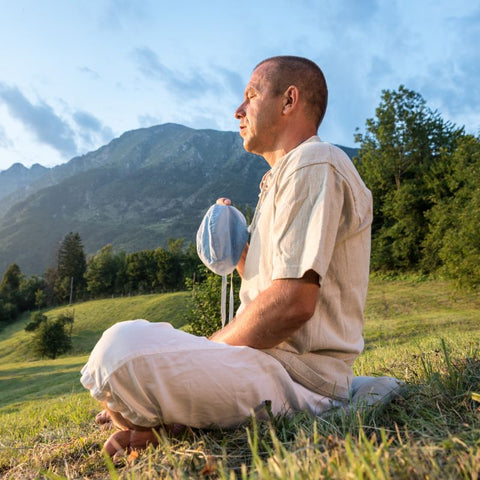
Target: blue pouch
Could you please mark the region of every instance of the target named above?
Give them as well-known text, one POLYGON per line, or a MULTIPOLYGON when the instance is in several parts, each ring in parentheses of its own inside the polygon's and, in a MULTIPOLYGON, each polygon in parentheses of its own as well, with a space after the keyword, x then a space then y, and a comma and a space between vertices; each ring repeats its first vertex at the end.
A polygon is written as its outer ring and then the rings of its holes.
MULTIPOLYGON (((221 303, 221 312, 222 328, 226 324, 227 275, 233 272, 241 257, 249 236, 246 219, 243 214, 231 205, 223 205, 213 204, 205 215, 197 232, 197 253, 204 264, 215 273, 222 276, 221 303)), ((234 304, 233 291, 233 276, 231 274, 229 308, 229 322, 233 317, 234 304)))
POLYGON ((216 204, 211 206, 205 215, 197 232, 197 252, 200 258, 205 265, 216 274, 224 276, 233 272, 240 259, 242 253, 248 240, 247 222, 243 214, 233 206, 229 205, 220 205, 216 204))

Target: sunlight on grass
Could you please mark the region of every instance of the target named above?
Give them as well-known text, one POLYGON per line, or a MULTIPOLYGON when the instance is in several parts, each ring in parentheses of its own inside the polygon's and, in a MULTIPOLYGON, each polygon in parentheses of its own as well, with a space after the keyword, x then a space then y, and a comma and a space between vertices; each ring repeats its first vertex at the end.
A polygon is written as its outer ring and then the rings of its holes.
MULTIPOLYGON (((316 419, 305 413, 273 418, 268 422, 251 421, 243 427, 228 431, 188 429, 179 439, 162 432, 159 447, 121 459, 115 465, 102 457, 101 446, 111 431, 101 429, 92 422, 100 407, 79 384, 79 371, 87 359, 88 353, 104 329, 116 321, 142 317, 155 321, 172 321, 176 327, 184 322, 189 295, 185 293, 102 300, 75 305, 74 351, 55 360, 29 360, 28 335, 23 329, 24 319, 0 332, 0 477, 16 479, 44 478, 59 479, 88 478, 152 479, 163 478, 276 479, 347 478, 380 479, 478 479, 480 472, 480 390, 480 301, 477 294, 455 292, 447 282, 409 278, 394 281, 375 278, 371 281, 366 311, 365 351, 353 365, 357 374, 394 376, 408 383, 408 388, 387 407, 345 412, 337 411, 316 419)), ((58 308, 47 313, 53 317, 66 308, 58 308)))
MULTIPOLYGON (((97 300, 75 304, 71 307, 60 307, 44 312, 49 318, 53 318, 64 312, 73 310, 75 317, 72 334, 73 349, 69 354, 86 354, 90 352, 104 331, 113 324, 121 321, 139 318, 144 318, 153 322, 170 322, 176 327, 184 325, 189 303, 191 297, 189 292, 177 292, 168 294, 160 294, 97 300)), ((17 322, 0 332, 0 357, 3 362, 34 360, 30 347, 32 335, 23 329, 29 320, 29 315, 23 315, 17 322)))

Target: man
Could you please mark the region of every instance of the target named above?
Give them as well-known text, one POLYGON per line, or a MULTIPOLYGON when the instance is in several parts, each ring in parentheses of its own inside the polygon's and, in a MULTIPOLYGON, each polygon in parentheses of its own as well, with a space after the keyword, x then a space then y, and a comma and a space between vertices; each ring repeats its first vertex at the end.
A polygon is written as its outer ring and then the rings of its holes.
MULTIPOLYGON (((265 403, 269 402, 272 413, 303 410, 318 414, 331 407, 332 403, 347 401, 353 361, 363 348, 363 309, 367 292, 372 212, 371 196, 349 159, 341 150, 320 140, 316 135, 327 105, 327 87, 321 70, 310 60, 297 57, 274 57, 264 61, 256 67, 245 90, 244 100, 235 113, 246 150, 263 156, 271 168, 262 181, 259 201, 251 227, 251 239, 237 268, 242 278, 241 305, 234 320, 209 339, 192 336, 173 329, 169 324, 152 324, 144 320, 118 323, 105 332, 82 371, 82 382, 96 398, 106 403, 108 417, 121 429, 106 442, 105 449, 110 455, 129 446, 137 448, 156 441, 153 429, 163 425, 182 424, 198 427, 238 425, 252 412, 259 417, 265 416, 265 403)), ((230 199, 219 199, 219 203, 230 204, 230 199)))

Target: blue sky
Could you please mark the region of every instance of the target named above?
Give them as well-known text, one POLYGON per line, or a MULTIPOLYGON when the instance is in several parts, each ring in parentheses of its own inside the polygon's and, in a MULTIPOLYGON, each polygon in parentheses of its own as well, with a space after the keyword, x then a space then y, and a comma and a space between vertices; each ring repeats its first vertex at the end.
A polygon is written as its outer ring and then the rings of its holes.
POLYGON ((282 54, 305 56, 317 62, 324 71, 329 85, 330 103, 319 133, 324 140, 353 147, 355 127, 364 132, 366 119, 373 117, 383 89, 396 89, 401 84, 421 94, 430 108, 438 110, 443 118, 465 128, 468 133, 480 134, 480 0, 286 0, 241 2, 184 0, 169 2, 158 0, 0 0, 0 171, 16 162, 52 166, 97 148, 128 130, 169 122, 181 123, 190 127, 237 131, 237 123, 232 114, 240 101, 254 65, 266 57, 282 54))

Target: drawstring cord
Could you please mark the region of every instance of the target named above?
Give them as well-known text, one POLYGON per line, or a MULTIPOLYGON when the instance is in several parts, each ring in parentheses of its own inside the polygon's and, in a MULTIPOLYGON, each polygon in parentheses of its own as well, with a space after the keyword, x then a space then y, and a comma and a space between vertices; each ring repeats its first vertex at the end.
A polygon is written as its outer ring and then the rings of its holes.
MULTIPOLYGON (((222 329, 226 323, 226 317, 227 317, 226 313, 227 294, 228 280, 227 275, 222 275, 221 300, 221 315, 222 329)), ((233 276, 233 272, 230 276, 230 284, 229 301, 228 322, 232 321, 234 313, 234 295, 233 276)))

